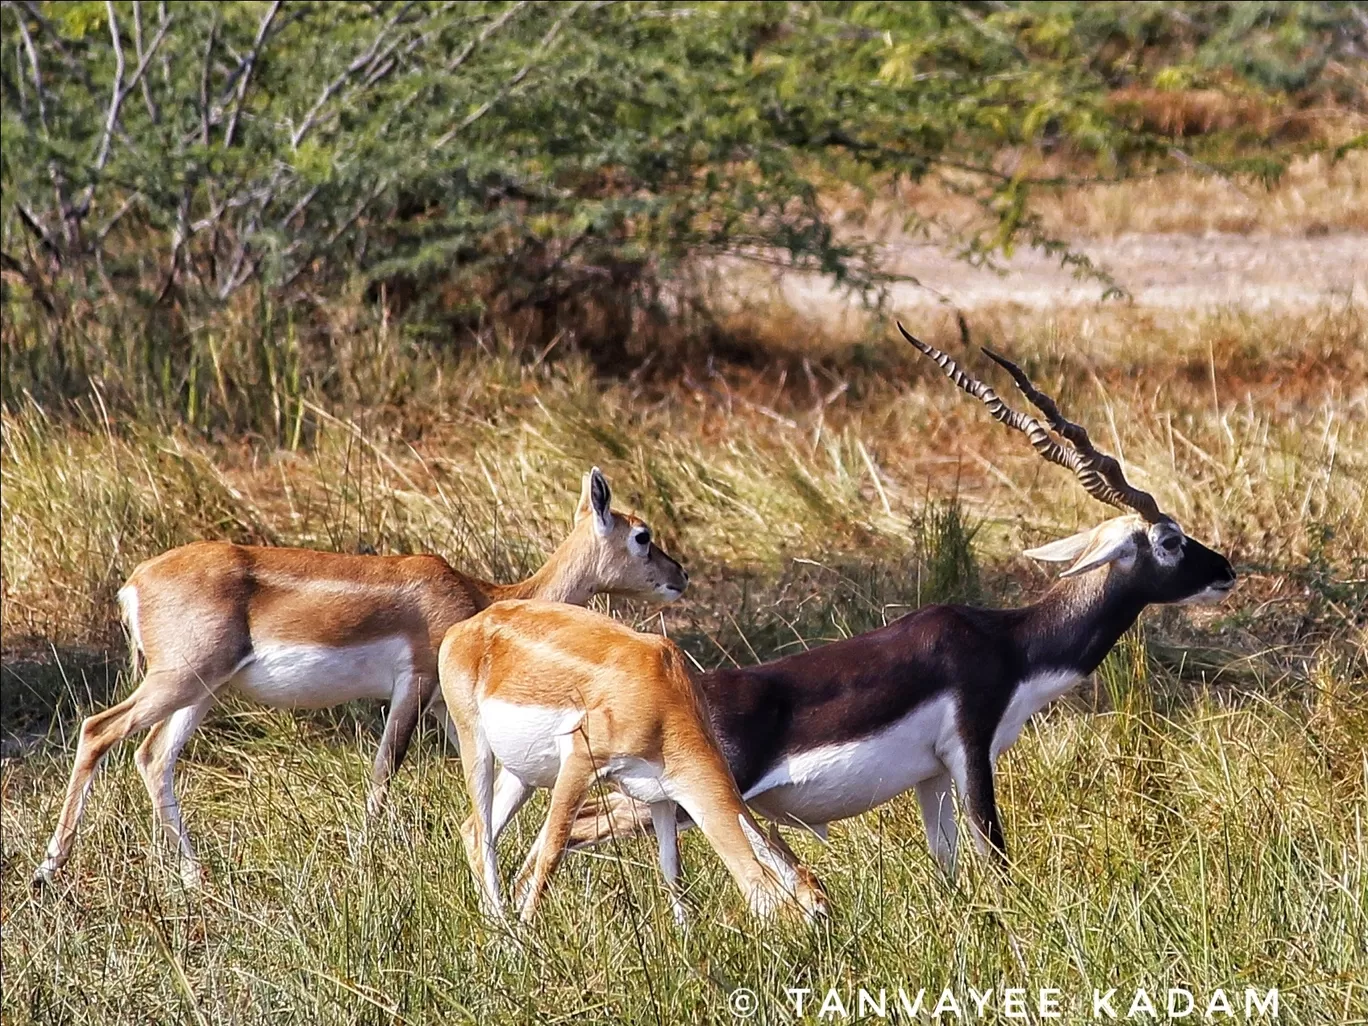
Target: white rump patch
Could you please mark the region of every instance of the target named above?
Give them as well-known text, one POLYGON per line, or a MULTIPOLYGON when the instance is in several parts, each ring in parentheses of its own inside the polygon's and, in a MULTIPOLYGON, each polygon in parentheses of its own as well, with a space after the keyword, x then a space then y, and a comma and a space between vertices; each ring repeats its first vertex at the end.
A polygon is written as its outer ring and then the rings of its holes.
POLYGON ((130 583, 119 590, 117 596, 123 618, 130 634, 134 645, 139 652, 143 651, 139 619, 139 602, 136 588, 130 583))

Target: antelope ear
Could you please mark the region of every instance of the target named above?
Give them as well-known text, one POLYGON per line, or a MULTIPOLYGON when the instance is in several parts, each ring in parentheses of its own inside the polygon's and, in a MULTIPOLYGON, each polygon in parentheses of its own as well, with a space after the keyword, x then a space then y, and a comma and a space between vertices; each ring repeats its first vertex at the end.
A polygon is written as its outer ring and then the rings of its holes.
POLYGON ((1108 563, 1123 559, 1134 558, 1137 550, 1133 533, 1127 532, 1101 532, 1093 543, 1082 554, 1075 563, 1060 575, 1062 578, 1080 575, 1108 563))
POLYGON ((601 536, 607 536, 612 530, 611 492, 605 477, 596 465, 583 477, 581 494, 575 515, 575 522, 578 523, 587 517, 593 516, 595 532, 601 536))
POLYGON ((1047 562, 1069 562, 1076 559, 1087 549, 1093 538, 1096 528, 1090 528, 1075 535, 1024 551, 1025 556, 1047 562))
POLYGON ((1074 562, 1060 577, 1070 577, 1080 575, 1107 563, 1135 556, 1134 532, 1123 522, 1124 518, 1117 519, 1071 536, 1025 552, 1028 557, 1051 562, 1074 562))

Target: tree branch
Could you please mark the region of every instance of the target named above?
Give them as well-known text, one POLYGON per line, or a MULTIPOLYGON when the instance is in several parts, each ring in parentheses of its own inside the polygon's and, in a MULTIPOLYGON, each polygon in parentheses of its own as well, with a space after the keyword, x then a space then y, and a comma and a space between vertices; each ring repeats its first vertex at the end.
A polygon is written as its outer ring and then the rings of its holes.
MULTIPOLYGON (((566 22, 584 5, 582 0, 578 0, 567 8, 542 37, 533 55, 527 61, 499 90, 496 95, 486 101, 453 128, 441 136, 434 144, 432 149, 439 150, 443 148, 460 133, 484 116, 495 104, 509 95, 528 75, 536 58, 543 55, 550 47, 566 22)), ((595 4, 596 9, 606 4, 595 4)))
POLYGON ((261 21, 252 48, 243 62, 244 66, 238 82, 235 106, 223 139, 225 148, 232 145, 238 123, 254 68, 271 26, 283 4, 283 0, 276 0, 261 21))
POLYGON ((95 238, 97 243, 102 242, 113 228, 142 198, 141 192, 134 192, 126 199, 120 207, 96 233, 95 238))
POLYGON ((69 70, 73 72, 87 89, 93 91, 93 86, 86 63, 74 55, 67 47, 61 36, 43 14, 38 4, 30 0, 25 0, 24 7, 53 45, 69 70))
POLYGON ((0 250, 0 269, 17 275, 27 284, 34 299, 50 314, 55 313, 55 307, 40 276, 35 269, 27 268, 16 258, 0 250))
POLYGON ((212 63, 212 57, 217 35, 218 23, 218 13, 216 7, 207 39, 200 78, 199 100, 201 124, 200 137, 201 145, 207 148, 210 143, 210 115, 208 86, 212 63))
MULTIPOLYGON (((141 8, 141 0, 135 0, 133 7, 133 16, 135 49, 140 65, 145 62, 144 53, 141 8)), ((151 121, 155 124, 159 122, 159 111, 153 99, 147 78, 143 77, 140 81, 141 90, 151 121)))
POLYGON ((411 2, 403 5, 400 9, 379 31, 366 51, 353 60, 338 76, 326 85, 298 128, 291 133, 291 148, 296 150, 305 137, 318 123, 321 110, 333 96, 355 74, 370 65, 380 51, 381 45, 393 29, 415 4, 411 2))
POLYGON ((505 23, 527 5, 528 0, 518 0, 484 28, 476 38, 470 41, 467 45, 445 68, 448 73, 459 69, 474 52, 480 46, 495 32, 499 30, 505 23))
MULTIPOLYGON (((142 79, 152 58, 160 46, 175 17, 170 15, 162 24, 125 85, 124 79, 126 65, 112 0, 106 0, 111 35, 116 61, 115 78, 101 142, 95 161, 95 171, 102 171, 107 164, 112 138, 124 100, 142 79)), ((93 190, 93 184, 88 190, 93 190)))
POLYGON ((45 96, 37 53, 33 41, 25 23, 23 16, 16 12, 16 19, 24 46, 30 62, 33 82, 37 99, 39 118, 45 137, 50 137, 46 111, 45 96))
POLYGON ((114 81, 111 91, 111 98, 102 137, 95 160, 96 171, 102 170, 107 162, 111 140, 124 94, 122 87, 126 68, 124 55, 116 18, 116 12, 112 0, 105 0, 110 32, 116 61, 114 81))

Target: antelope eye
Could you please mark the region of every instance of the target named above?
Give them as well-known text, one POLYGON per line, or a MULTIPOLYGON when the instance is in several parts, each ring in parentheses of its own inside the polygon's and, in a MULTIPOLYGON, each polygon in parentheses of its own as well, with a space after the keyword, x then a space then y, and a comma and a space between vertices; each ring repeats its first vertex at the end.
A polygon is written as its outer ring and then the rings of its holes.
POLYGON ((640 531, 635 535, 633 539, 636 544, 644 547, 645 546, 649 545, 651 538, 649 531, 640 531))
POLYGON ((1181 548, 1182 540, 1179 536, 1173 535, 1168 535, 1162 539, 1161 545, 1164 550, 1169 553, 1176 553, 1181 548))

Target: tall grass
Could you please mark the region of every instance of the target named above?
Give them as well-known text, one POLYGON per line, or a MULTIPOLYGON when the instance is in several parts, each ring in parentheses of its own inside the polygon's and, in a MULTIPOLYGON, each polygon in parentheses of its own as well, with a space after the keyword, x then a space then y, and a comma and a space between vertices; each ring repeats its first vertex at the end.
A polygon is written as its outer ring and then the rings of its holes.
MULTIPOLYGON (((649 630, 667 629, 702 666, 759 661, 871 628, 927 601, 1025 602, 1048 586, 1047 574, 1017 558, 1020 548, 1095 522, 1104 511, 897 345, 795 350, 789 324, 750 335, 758 359, 603 378, 582 354, 547 356, 491 334, 480 351, 382 356, 383 324, 359 314, 356 348, 337 360, 348 389, 281 385, 281 421, 261 397, 250 433, 231 431, 230 403, 161 413, 103 386, 74 405, 12 394, 3 411, 3 733, 0 800, 3 1011, 6 1023, 735 1021, 726 1000, 737 986, 759 994, 759 1021, 787 1021, 784 987, 837 988, 853 1012, 856 989, 1060 987, 1071 1022, 1089 1017, 1091 988, 1280 988, 1282 1022, 1368 1022, 1368 897, 1364 822, 1368 809, 1367 376, 1362 310, 1347 305, 1295 315, 1226 311, 1172 320, 1144 310, 976 313, 974 330, 1012 352, 1196 536, 1231 553, 1244 580, 1226 607, 1156 611, 1108 657, 1093 686, 1036 721, 1002 763, 1001 796, 1014 869, 1001 881, 968 853, 951 880, 929 859, 915 802, 905 798, 798 846, 831 890, 836 914, 816 930, 752 924, 706 844, 689 834, 684 851, 692 926, 674 930, 648 845, 631 841, 567 861, 538 923, 527 930, 482 922, 457 832, 467 801, 442 740, 426 736, 399 777, 389 820, 363 837, 360 807, 378 719, 372 708, 293 716, 226 701, 188 747, 178 789, 213 882, 202 895, 181 892, 174 865, 153 842, 146 800, 125 745, 98 779, 63 892, 34 897, 25 885, 56 817, 78 716, 128 688, 111 593, 140 559, 193 537, 227 537, 346 550, 437 551, 474 573, 509 580, 532 569, 568 527, 580 473, 596 462, 609 474, 619 506, 638 508, 694 576, 690 595, 665 611, 611 608, 649 630)), ((503 847, 510 870, 540 821, 541 803, 524 811, 503 847)), ((926 325, 931 339, 954 339, 950 321, 926 325)))
MULTIPOLYGON (((944 877, 927 854, 915 804, 906 798, 834 831, 831 846, 800 840, 799 847, 832 891, 835 915, 813 932, 787 926, 753 928, 709 848, 691 834, 683 844, 692 926, 674 930, 648 845, 636 841, 566 862, 540 920, 528 930, 482 922, 456 829, 467 802, 447 755, 426 743, 401 777, 391 820, 366 840, 358 833, 367 755, 345 729, 258 711, 231 710, 193 746, 181 791, 215 883, 203 896, 181 893, 171 860, 155 858, 141 791, 125 753, 100 780, 66 894, 33 898, 21 876, 42 848, 66 767, 57 758, 35 758, 5 768, 5 1003, 8 1022, 253 1022, 732 1021, 727 995, 743 985, 761 996, 761 1021, 787 1021, 784 987, 838 988, 852 1007, 857 987, 959 990, 1058 987, 1074 1022, 1086 1018, 1092 988, 1226 990, 1280 988, 1282 1022, 1361 1022, 1368 913, 1363 694, 1341 682, 1334 698, 1297 679, 1269 695, 1228 699, 1202 692, 1163 715, 1139 703, 1097 717, 1063 709, 1046 716, 1005 760, 1001 794, 1015 867, 1003 882, 966 856, 954 880, 944 877)), ((508 864, 528 845, 544 805, 526 810, 503 847, 508 864)))

